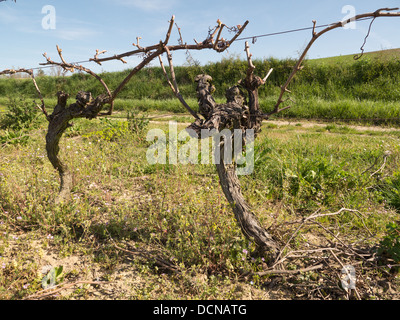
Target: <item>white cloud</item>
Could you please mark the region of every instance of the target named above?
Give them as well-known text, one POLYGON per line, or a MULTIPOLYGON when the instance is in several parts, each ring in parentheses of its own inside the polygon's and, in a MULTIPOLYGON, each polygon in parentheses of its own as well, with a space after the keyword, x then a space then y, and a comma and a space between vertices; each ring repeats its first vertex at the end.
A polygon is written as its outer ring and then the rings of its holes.
POLYGON ((84 28, 73 28, 69 29, 65 28, 65 29, 55 29, 56 37, 60 38, 64 40, 78 40, 94 36, 99 34, 99 32, 90 29, 84 28))
POLYGON ((113 2, 123 6, 134 7, 146 11, 159 11, 169 9, 173 7, 177 2, 177 0, 167 0, 169 1, 163 0, 117 0, 113 2))
POLYGON ((82 28, 78 27, 74 28, 61 28, 57 27, 56 29, 52 30, 45 30, 41 28, 33 28, 29 26, 18 26, 18 33, 35 35, 43 37, 48 36, 64 40, 81 40, 90 37, 99 36, 100 32, 87 28, 82 28))
POLYGON ((0 11, 0 23, 3 24, 7 24, 14 23, 18 22, 19 18, 17 12, 16 14, 15 10, 10 10, 12 9, 7 10, 7 7, 5 11, 0 11))

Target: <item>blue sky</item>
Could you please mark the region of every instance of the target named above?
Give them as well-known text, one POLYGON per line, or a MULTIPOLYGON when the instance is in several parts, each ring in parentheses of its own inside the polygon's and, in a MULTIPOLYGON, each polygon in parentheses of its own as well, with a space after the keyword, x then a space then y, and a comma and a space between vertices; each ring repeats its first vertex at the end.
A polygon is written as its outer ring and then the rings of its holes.
MULTIPOLYGON (((193 44, 193 38, 203 41, 207 35, 208 29, 216 24, 217 19, 228 25, 242 24, 247 20, 251 21, 241 37, 245 37, 311 26, 313 18, 317 20, 317 24, 327 24, 342 20, 349 12, 341 12, 344 6, 351 5, 357 14, 374 11, 379 8, 400 6, 400 1, 384 0, 341 1, 311 0, 298 1, 292 0, 281 1, 205 0, 200 1, 184 0, 84 0, 78 1, 44 0, 17 0, 17 4, 9 0, 0 3, 0 23, 1 31, 0 70, 13 67, 37 67, 40 62, 44 62, 42 55, 45 51, 54 60, 58 59, 56 48, 57 43, 63 50, 64 57, 69 61, 87 60, 93 56, 96 49, 107 50, 107 56, 132 50, 137 36, 142 37, 141 46, 152 45, 164 39, 171 16, 175 15, 177 24, 181 27, 184 41, 193 44), (42 22, 47 13, 42 13, 42 8, 49 4, 55 8, 55 29, 43 29, 42 22)), ((358 53, 369 25, 368 21, 358 22, 355 29, 337 29, 321 37, 309 52, 308 58, 315 58, 358 53)), ((297 57, 310 39, 312 31, 303 31, 295 33, 277 36, 258 38, 251 48, 254 57, 262 59, 273 56, 278 58, 297 57)), ((379 18, 374 23, 370 37, 365 47, 366 52, 400 47, 400 18, 379 18)), ((204 64, 210 61, 219 61, 222 57, 237 56, 244 58, 244 41, 238 41, 225 53, 219 54, 210 50, 192 52, 193 58, 204 64)), ((100 67, 93 63, 85 64, 96 72, 122 70, 133 66, 139 61, 137 57, 127 58, 128 66, 116 61, 105 63, 100 67)), ((182 65, 185 61, 185 54, 181 53, 174 53, 175 65, 182 65)), ((175 29, 169 44, 177 43, 178 36, 175 29)))

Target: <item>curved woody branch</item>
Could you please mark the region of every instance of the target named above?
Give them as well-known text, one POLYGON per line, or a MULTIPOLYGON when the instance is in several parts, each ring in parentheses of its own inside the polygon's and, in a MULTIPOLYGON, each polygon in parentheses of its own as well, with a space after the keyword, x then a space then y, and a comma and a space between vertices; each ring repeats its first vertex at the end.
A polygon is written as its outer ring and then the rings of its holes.
MULTIPOLYGON (((227 49, 237 38, 242 32, 249 22, 247 20, 244 25, 237 28, 235 35, 230 41, 219 39, 223 27, 219 24, 216 29, 219 31, 218 37, 214 42, 214 36, 210 34, 204 42, 191 45, 181 43, 177 45, 168 45, 174 24, 175 16, 169 22, 168 30, 164 41, 160 41, 159 44, 147 47, 143 47, 139 45, 140 36, 137 39, 137 43, 133 45, 138 49, 121 54, 103 58, 98 57, 107 51, 103 51, 96 50, 94 57, 90 60, 100 65, 104 62, 112 60, 119 60, 126 64, 125 58, 133 55, 144 54, 143 60, 136 66, 131 71, 121 82, 116 89, 112 92, 102 78, 91 70, 81 65, 68 63, 64 58, 60 48, 57 44, 57 49, 61 62, 56 62, 50 59, 45 52, 44 57, 48 61, 40 65, 55 65, 60 67, 67 71, 73 72, 79 70, 88 73, 99 81, 103 87, 106 93, 92 99, 91 93, 82 91, 77 94, 75 103, 67 106, 68 93, 60 92, 57 93, 58 101, 53 113, 48 117, 49 121, 48 131, 46 137, 46 148, 49 159, 55 169, 59 172, 60 180, 60 192, 56 199, 57 203, 65 200, 70 193, 72 185, 72 179, 71 174, 66 164, 61 161, 58 155, 59 151, 59 142, 65 130, 71 125, 70 121, 75 118, 83 118, 92 119, 102 115, 108 115, 112 113, 114 101, 119 94, 134 75, 156 58, 166 52, 169 60, 171 73, 174 74, 171 51, 184 50, 194 50, 211 49, 221 52, 227 49), (101 114, 104 104, 111 104, 109 112, 101 114)), ((196 113, 185 103, 183 98, 180 94, 174 76, 173 78, 174 86, 170 86, 175 90, 175 94, 196 119, 199 119, 196 113)))
MULTIPOLYGON (((62 62, 61 63, 53 61, 47 56, 47 52, 43 54, 47 61, 46 63, 42 63, 39 65, 55 65, 60 67, 66 71, 68 71, 72 73, 76 70, 82 71, 88 73, 99 81, 105 90, 107 94, 109 97, 109 103, 111 104, 109 112, 103 115, 111 115, 113 110, 113 105, 112 94, 110 90, 107 85, 101 77, 88 68, 81 66, 83 65, 73 64, 67 63, 64 58, 62 54, 62 51, 58 45, 56 47, 60 58, 62 62)), ((99 50, 96 50, 96 55, 100 54, 102 53, 97 51, 99 50)))
POLYGON ((44 100, 40 90, 35 79, 33 72, 33 70, 29 69, 25 69, 21 68, 23 69, 16 69, 18 70, 11 69, 7 69, 0 72, 0 75, 11 75, 19 73, 27 73, 30 77, 34 85, 38 95, 42 103, 41 105, 38 104, 34 101, 35 104, 40 111, 42 111, 48 121, 49 117, 47 112, 46 109, 44 100))
MULTIPOLYGON (((246 42, 245 48, 248 64, 246 78, 240 81, 239 85, 228 89, 227 94, 234 94, 228 97, 227 104, 217 105, 212 97, 213 88, 211 84, 212 78, 207 75, 198 75, 195 80, 198 84, 197 89, 200 113, 204 116, 205 120, 198 119, 188 127, 191 133, 195 132, 195 137, 200 139, 204 130, 220 132, 224 129, 240 129, 244 131, 250 129, 254 130, 254 135, 259 132, 264 118, 268 118, 272 114, 280 112, 290 107, 280 108, 285 93, 289 92, 288 87, 295 75, 299 71, 309 49, 318 38, 329 31, 343 26, 352 21, 372 17, 399 17, 400 13, 382 12, 397 10, 385 8, 371 13, 359 15, 351 19, 333 24, 316 34, 314 27, 312 38, 296 64, 286 83, 282 86, 280 95, 273 111, 265 116, 259 109, 258 88, 263 85, 271 73, 271 69, 264 79, 254 75, 255 66, 252 61, 248 43, 246 42), (244 88, 248 94, 248 105, 239 88, 244 88)), ((273 257, 280 251, 278 242, 274 239, 260 223, 250 208, 242 194, 239 180, 237 176, 235 163, 229 164, 224 162, 223 155, 225 150, 224 141, 219 144, 220 163, 216 165, 222 189, 233 210, 236 219, 244 235, 250 240, 254 241, 261 252, 269 252, 273 257)), ((213 32, 212 36, 218 32, 218 28, 213 32)), ((175 87, 170 83, 173 92, 175 87)), ((218 27, 223 28, 222 24, 218 27)))
MULTIPOLYGON (((281 88, 280 94, 276 104, 273 110, 269 113, 264 115, 264 118, 267 118, 272 115, 280 112, 291 107, 289 106, 281 108, 280 109, 280 105, 284 102, 283 97, 285 93, 289 92, 288 87, 291 82, 298 71, 302 69, 302 64, 309 50, 317 39, 326 33, 330 31, 335 29, 340 28, 352 22, 360 20, 367 18, 390 17, 400 17, 400 12, 391 12, 400 9, 398 8, 383 8, 370 13, 361 14, 349 19, 344 21, 340 21, 332 24, 328 27, 317 33, 314 28, 312 35, 312 38, 301 55, 288 78, 285 83, 281 88)), ((313 20, 314 25, 315 27, 315 20, 313 20)))

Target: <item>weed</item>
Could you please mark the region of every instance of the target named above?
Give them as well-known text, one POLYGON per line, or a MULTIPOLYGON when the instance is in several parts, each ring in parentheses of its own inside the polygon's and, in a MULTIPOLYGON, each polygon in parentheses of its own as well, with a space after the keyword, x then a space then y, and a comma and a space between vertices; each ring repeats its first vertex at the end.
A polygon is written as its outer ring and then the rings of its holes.
POLYGON ((38 119, 39 115, 36 107, 31 103, 26 102, 26 100, 22 98, 18 100, 10 97, 7 106, 7 110, 5 114, 0 117, 0 129, 4 130, 3 134, 0 131, 0 144, 26 144, 29 139, 29 132, 37 127, 40 122, 38 119))
POLYGON ((128 126, 130 131, 140 137, 144 135, 144 130, 148 127, 149 121, 144 113, 141 117, 136 117, 135 113, 131 112, 128 111, 127 116, 128 126))
POLYGON ((0 129, 8 129, 18 131, 37 125, 36 119, 38 115, 38 111, 32 102, 28 103, 24 98, 17 99, 13 98, 9 98, 9 101, 7 105, 7 112, 1 117, 0 122, 0 129))
POLYGON ((400 172, 395 172, 392 176, 388 178, 379 186, 380 194, 382 195, 383 199, 387 205, 393 208, 399 212, 400 212, 400 172))
MULTIPOLYGON (((395 264, 400 264, 400 226, 398 222, 390 222, 386 227, 386 234, 382 240, 379 245, 378 253, 386 258, 391 260, 395 264)), ((399 270, 399 266, 395 269, 399 270)))
MULTIPOLYGON (((8 145, 0 157, 0 298, 15 299, 23 298, 42 290, 42 268, 46 265, 63 266, 63 277, 61 285, 83 279, 109 279, 116 290, 110 293, 114 299, 145 299, 178 298, 211 299, 262 298, 266 293, 264 283, 275 278, 260 277, 244 278, 243 273, 262 271, 267 265, 266 257, 254 255, 254 244, 245 239, 221 190, 214 166, 201 164, 151 165, 146 162, 147 145, 144 138, 146 130, 156 127, 168 131, 168 124, 148 123, 146 118, 131 118, 132 128, 127 120, 106 119, 89 121, 79 120, 76 129, 87 137, 65 136, 60 145, 60 155, 64 158, 73 174, 72 200, 59 206, 50 202, 59 187, 58 175, 47 160, 43 139, 44 123, 32 134, 29 145, 8 145), (117 250, 113 244, 144 250, 151 257, 160 257, 180 269, 179 277, 157 265, 153 260, 126 254, 117 250)), ((399 154, 398 137, 387 131, 375 136, 360 134, 337 126, 323 132, 315 132, 314 128, 294 126, 295 130, 289 130, 290 126, 264 128, 255 142, 255 169, 253 175, 240 177, 244 195, 264 226, 268 227, 298 219, 318 210, 333 212, 342 207, 358 209, 365 217, 362 221, 352 214, 321 218, 317 221, 327 229, 338 225, 341 233, 350 239, 358 240, 365 235, 364 222, 371 232, 382 237, 391 235, 385 228, 396 214, 384 204, 382 194, 373 190, 383 180, 377 175, 362 174, 387 150, 393 150, 381 175, 394 180, 399 154), (343 133, 332 134, 336 130, 343 133)), ((93 288, 70 291, 70 298, 91 299, 97 291, 93 288)), ((305 239, 305 232, 298 232, 290 245, 300 249, 313 243, 305 239)), ((318 276, 302 273, 299 282, 311 281, 315 278, 324 279, 325 275, 318 272, 318 276)), ((282 232, 283 242, 295 231, 288 227, 282 232)), ((378 237, 369 240, 374 245, 379 244, 382 239, 378 237)), ((306 233, 316 237, 320 234, 311 228, 306 233)), ((293 263, 293 268, 302 268, 293 263)), ((288 293, 287 298, 295 297, 288 293)))

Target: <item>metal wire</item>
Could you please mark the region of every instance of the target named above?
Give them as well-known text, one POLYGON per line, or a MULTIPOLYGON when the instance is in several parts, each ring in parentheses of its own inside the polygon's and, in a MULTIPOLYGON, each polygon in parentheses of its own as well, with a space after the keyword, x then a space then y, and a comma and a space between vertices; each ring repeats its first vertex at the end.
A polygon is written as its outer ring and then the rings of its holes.
MULTIPOLYGON (((286 34, 309 30, 313 30, 314 28, 314 27, 303 27, 305 28, 300 28, 283 31, 271 33, 252 36, 239 38, 234 41, 237 41, 252 40, 253 44, 257 41, 258 38, 268 37, 273 36, 286 34)), ((38 70, 50 68, 55 67, 51 65, 48 66, 36 67, 31 68, 27 68, 25 69, 34 70, 38 70)), ((80 64, 92 62, 91 60, 85 60, 81 61, 71 62, 72 65, 80 64)), ((314 26, 316 30, 318 28, 328 27, 334 24, 325 24, 323 25, 314 26)), ((359 21, 374 19, 373 17, 365 17, 367 18, 359 19, 359 21)))
MULTIPOLYGON (((314 27, 304 27, 306 28, 301 28, 283 31, 272 33, 258 35, 256 36, 252 36, 235 39, 237 40, 235 41, 252 40, 259 38, 272 36, 285 34, 290 33, 298 32, 300 31, 313 30, 314 28, 314 27)), ((316 29, 319 28, 328 27, 333 25, 337 23, 332 23, 334 24, 327 24, 315 26, 315 30, 316 29)), ((373 17, 368 17, 360 19, 357 21, 369 20, 375 18, 373 17)))

